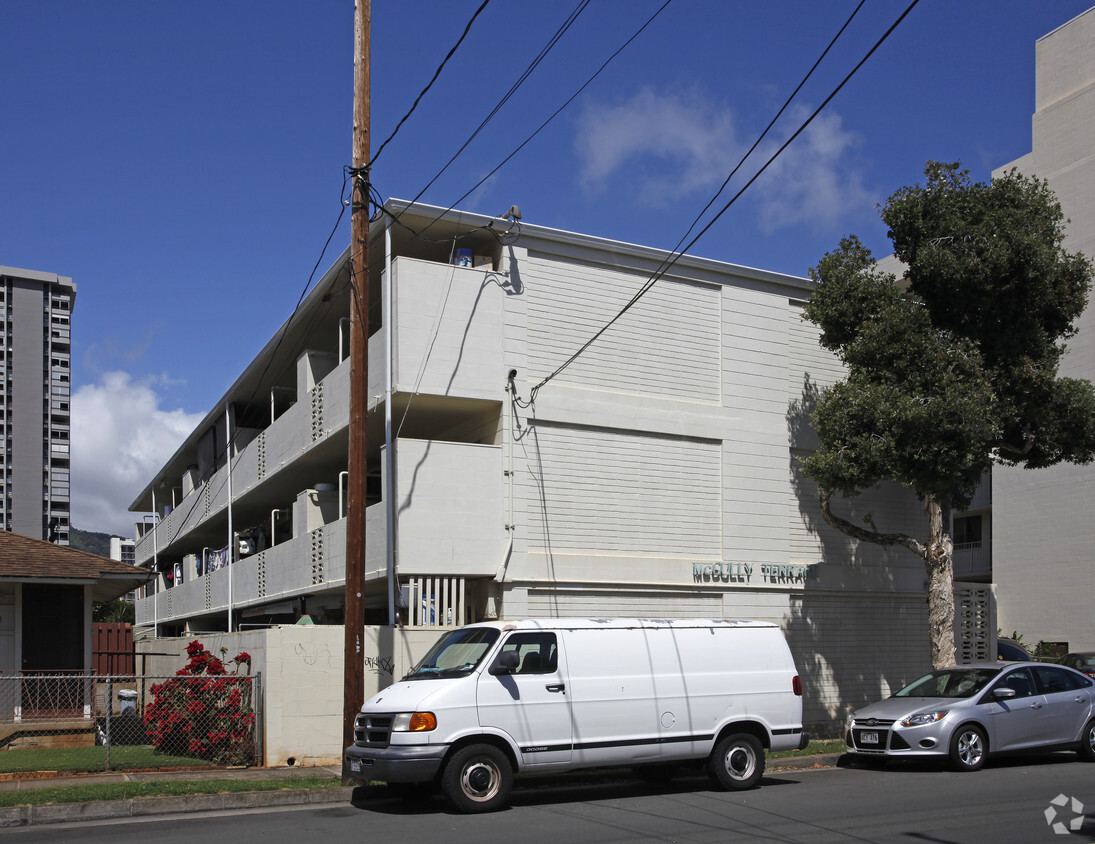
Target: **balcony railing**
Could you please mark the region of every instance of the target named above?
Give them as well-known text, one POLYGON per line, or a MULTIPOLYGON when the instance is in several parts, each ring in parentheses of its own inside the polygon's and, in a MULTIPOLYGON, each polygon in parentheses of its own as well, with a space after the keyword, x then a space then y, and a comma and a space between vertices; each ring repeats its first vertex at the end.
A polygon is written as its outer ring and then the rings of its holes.
POLYGON ((991 541, 980 541, 979 542, 959 543, 954 546, 953 565, 954 576, 956 580, 973 577, 991 577, 992 567, 991 541))

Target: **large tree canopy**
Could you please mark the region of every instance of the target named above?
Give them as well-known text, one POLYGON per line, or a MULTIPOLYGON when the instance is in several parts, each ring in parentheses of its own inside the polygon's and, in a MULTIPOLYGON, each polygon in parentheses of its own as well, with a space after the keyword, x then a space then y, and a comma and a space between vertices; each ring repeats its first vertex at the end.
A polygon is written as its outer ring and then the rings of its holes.
POLYGON ((1086 463, 1095 458, 1095 393, 1090 382, 1057 376, 1064 346, 1086 304, 1092 268, 1085 256, 1063 251, 1065 218, 1047 183, 1012 172, 990 183, 973 183, 958 164, 927 163, 926 184, 898 189, 881 209, 897 257, 909 267, 904 280, 878 271, 870 252, 854 237, 845 238, 810 271, 817 287, 804 316, 821 328, 821 345, 840 356, 848 376, 823 394, 813 417, 822 447, 804 461, 804 473, 818 484, 824 517, 844 532, 869 541, 904 544, 922 556, 928 569, 933 664, 953 663, 950 509, 967 505, 984 470, 995 460, 1036 469, 1064 461, 1086 463), (831 512, 831 494, 855 495, 883 481, 894 481, 912 489, 928 505, 930 530, 925 542, 897 534, 880 534, 842 520, 831 512))

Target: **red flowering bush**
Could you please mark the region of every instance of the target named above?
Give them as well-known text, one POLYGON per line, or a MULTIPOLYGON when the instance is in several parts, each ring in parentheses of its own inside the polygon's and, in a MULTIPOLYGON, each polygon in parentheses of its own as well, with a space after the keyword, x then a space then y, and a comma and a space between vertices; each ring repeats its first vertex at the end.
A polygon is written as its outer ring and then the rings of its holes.
MULTIPOLYGON (((151 687, 153 699, 145 714, 146 731, 158 753, 170 755, 187 755, 224 765, 248 764, 253 761, 255 716, 252 703, 252 686, 250 677, 230 677, 223 662, 195 640, 187 646, 188 661, 185 667, 176 672, 177 677, 151 687)), ((233 660, 237 671, 246 664, 249 675, 251 656, 242 651, 233 660)))

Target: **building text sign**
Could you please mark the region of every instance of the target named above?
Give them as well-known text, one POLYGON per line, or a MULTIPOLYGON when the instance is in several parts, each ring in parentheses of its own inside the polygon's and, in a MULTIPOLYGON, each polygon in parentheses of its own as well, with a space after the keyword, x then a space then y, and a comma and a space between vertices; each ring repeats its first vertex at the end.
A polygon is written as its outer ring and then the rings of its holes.
POLYGON ((693 580, 697 583, 753 583, 788 584, 803 583, 807 580, 817 580, 817 564, 775 564, 723 563, 705 563, 693 562, 693 580))

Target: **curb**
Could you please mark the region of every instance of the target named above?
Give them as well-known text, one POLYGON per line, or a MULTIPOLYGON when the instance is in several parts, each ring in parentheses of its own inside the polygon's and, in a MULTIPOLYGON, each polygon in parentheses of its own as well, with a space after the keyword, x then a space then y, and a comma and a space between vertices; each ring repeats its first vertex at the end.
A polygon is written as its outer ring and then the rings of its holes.
MULTIPOLYGON (((113 801, 28 805, 0 808, 0 829, 34 825, 133 818, 213 811, 251 809, 298 805, 350 804, 356 786, 338 786, 329 788, 295 789, 290 788, 273 791, 243 792, 197 795, 142 797, 113 801)), ((838 767, 843 754, 834 753, 769 760, 767 771, 812 769, 838 767)))
POLYGON ((19 806, 0 808, 0 829, 41 824, 132 818, 172 814, 225 810, 234 810, 312 804, 350 803, 353 787, 334 787, 313 789, 290 789, 260 792, 249 792, 163 797, 143 797, 114 801, 19 806))
POLYGON ((839 753, 832 753, 800 757, 792 757, 768 760, 767 770, 807 769, 841 767, 840 760, 847 754, 839 753))

